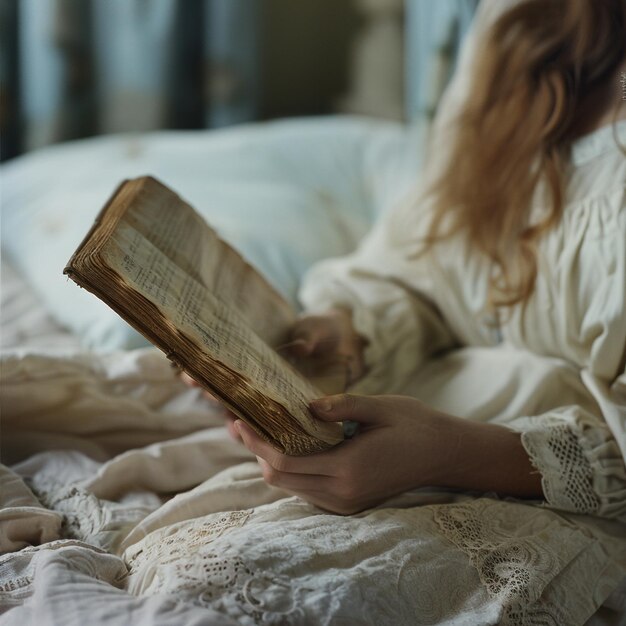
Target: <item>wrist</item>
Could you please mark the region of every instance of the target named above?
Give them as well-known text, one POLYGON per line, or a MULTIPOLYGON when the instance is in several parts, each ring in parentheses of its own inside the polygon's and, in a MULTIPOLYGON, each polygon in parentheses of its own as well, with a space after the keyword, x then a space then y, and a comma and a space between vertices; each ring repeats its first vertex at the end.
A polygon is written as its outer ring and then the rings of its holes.
POLYGON ((487 492, 494 491, 499 494, 519 497, 542 498, 541 476, 534 468, 527 453, 522 444, 520 434, 501 425, 470 421, 447 415, 443 422, 443 436, 446 440, 445 447, 448 452, 445 462, 440 464, 440 470, 436 485, 447 487, 487 492))

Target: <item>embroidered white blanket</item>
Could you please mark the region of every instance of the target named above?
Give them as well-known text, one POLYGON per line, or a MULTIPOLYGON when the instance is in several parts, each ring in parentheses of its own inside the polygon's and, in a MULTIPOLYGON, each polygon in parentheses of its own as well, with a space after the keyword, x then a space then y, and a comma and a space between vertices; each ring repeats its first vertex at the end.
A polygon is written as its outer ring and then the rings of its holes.
POLYGON ((582 516, 565 516, 543 508, 487 496, 428 490, 408 493, 351 518, 330 515, 263 483, 255 458, 228 436, 222 422, 196 390, 186 389, 157 350, 144 350, 100 355, 80 353, 77 340, 52 322, 39 302, 5 262, 2 269, 1 437, 0 496, 0 625, 195 624, 364 624, 583 624, 594 613, 590 626, 614 626, 626 612, 626 585, 613 592, 624 574, 623 526, 582 516))
POLYGON ((622 527, 577 516, 575 522, 555 512, 522 503, 434 490, 408 492, 372 510, 350 517, 333 516, 264 483, 254 457, 233 440, 197 390, 186 389, 157 350, 100 354, 6 351, 2 359, 2 456, 0 530, 0 623, 5 624, 236 624, 583 624, 614 590, 623 575, 615 556, 623 548, 622 527))

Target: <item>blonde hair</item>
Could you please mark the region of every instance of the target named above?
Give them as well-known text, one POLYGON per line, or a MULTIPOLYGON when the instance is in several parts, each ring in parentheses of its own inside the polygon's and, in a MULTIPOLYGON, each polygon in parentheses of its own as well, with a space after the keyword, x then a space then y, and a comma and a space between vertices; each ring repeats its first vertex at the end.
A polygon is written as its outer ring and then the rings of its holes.
POLYGON ((612 77, 626 53, 626 2, 622 0, 525 0, 501 16, 490 29, 478 51, 472 75, 472 92, 456 120, 449 159, 427 194, 434 199, 434 214, 426 240, 426 249, 440 240, 462 232, 471 246, 486 255, 500 271, 492 280, 489 291, 489 306, 508 306, 527 301, 534 289, 537 273, 536 245, 539 238, 560 221, 563 210, 564 172, 577 118, 586 95, 612 77), (548 211, 539 223, 530 224, 531 202, 539 181, 544 181, 548 199, 548 211))

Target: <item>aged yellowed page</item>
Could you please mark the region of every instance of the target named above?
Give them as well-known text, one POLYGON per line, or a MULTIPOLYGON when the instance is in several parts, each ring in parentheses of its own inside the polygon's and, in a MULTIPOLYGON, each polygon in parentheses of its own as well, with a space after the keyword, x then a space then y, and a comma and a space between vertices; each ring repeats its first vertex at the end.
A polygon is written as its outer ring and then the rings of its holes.
MULTIPOLYGON (((237 284, 241 290, 246 288, 245 275, 230 271, 230 285, 205 269, 205 277, 194 271, 195 276, 174 262, 152 243, 137 228, 136 212, 132 212, 130 220, 122 219, 100 251, 100 255, 110 268, 124 277, 125 282, 158 308, 171 323, 171 331, 184 333, 209 354, 235 372, 260 392, 279 403, 298 420, 306 432, 328 443, 335 443, 341 439, 335 424, 327 424, 312 418, 308 410, 309 402, 322 394, 300 376, 256 334, 239 309, 226 303, 220 296, 224 294, 226 298, 233 294, 231 284, 237 284), (204 285, 205 281, 221 285, 215 294, 204 285)), ((197 249, 197 254, 206 260, 210 253, 197 249)), ((169 249, 170 256, 177 256, 179 250, 169 249)), ((164 214, 162 223, 166 229, 168 219, 164 214)), ((166 250, 171 240, 166 244, 159 242, 166 250)), ((270 309, 268 299, 265 306, 270 309)))
POLYGON ((219 239, 217 235, 193 209, 182 201, 176 194, 148 178, 124 216, 124 222, 131 226, 158 249, 185 273, 239 312, 250 328, 262 339, 271 346, 276 347, 286 341, 288 331, 295 319, 295 314, 285 300, 274 292, 267 282, 227 245, 219 239))
POLYGON ((214 232, 194 210, 172 191, 154 179, 145 177, 122 183, 100 213, 93 226, 68 263, 65 272, 81 286, 97 295, 232 409, 246 420, 266 439, 290 454, 306 454, 334 445, 343 439, 342 424, 322 422, 312 417, 308 410, 309 402, 324 394, 304 378, 275 351, 288 339, 296 315, 289 305, 264 278, 214 232))

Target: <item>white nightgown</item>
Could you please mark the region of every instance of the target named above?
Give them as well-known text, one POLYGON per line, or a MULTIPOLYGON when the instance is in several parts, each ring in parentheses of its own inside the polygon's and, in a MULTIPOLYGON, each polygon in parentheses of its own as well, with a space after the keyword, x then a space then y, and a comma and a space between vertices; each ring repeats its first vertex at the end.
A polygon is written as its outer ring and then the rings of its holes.
POLYGON ((426 209, 409 202, 381 220, 357 251, 348 257, 326 261, 313 268, 304 282, 300 296, 307 310, 319 311, 337 305, 351 308, 357 330, 369 341, 365 356, 370 371, 354 390, 370 393, 407 392, 456 415, 506 424, 522 433, 523 444, 541 475, 547 504, 562 510, 617 518, 626 521, 626 373, 626 158, 615 141, 626 144, 626 120, 614 127, 604 127, 578 140, 573 147, 562 223, 541 241, 538 252, 539 272, 535 290, 523 316, 520 304, 498 322, 483 312, 491 265, 456 238, 436 246, 431 254, 416 258, 416 236, 427 225, 426 209))
MULTIPOLYGON (((429 225, 427 203, 409 199, 381 220, 353 255, 323 262, 313 267, 304 279, 299 296, 306 310, 320 312, 336 305, 351 308, 356 329, 370 342, 365 353, 369 374, 353 388, 356 393, 408 393, 444 411, 467 418, 503 423, 521 432, 523 445, 541 475, 547 505, 564 511, 600 515, 626 521, 626 227, 626 153, 617 145, 626 146, 626 120, 579 138, 573 146, 567 180, 564 215, 559 226, 542 239, 538 252, 539 277, 524 315, 519 305, 495 320, 484 314, 490 264, 472 251, 459 238, 436 245, 431 254, 416 258, 417 240, 429 225)), ((447 148, 455 117, 473 87, 473 67, 479 42, 493 22, 519 0, 482 0, 462 49, 456 70, 438 108, 420 188, 427 186, 439 173, 448 156, 447 148)), ((539 219, 546 206, 544 192, 537 190, 530 219, 539 219)))

